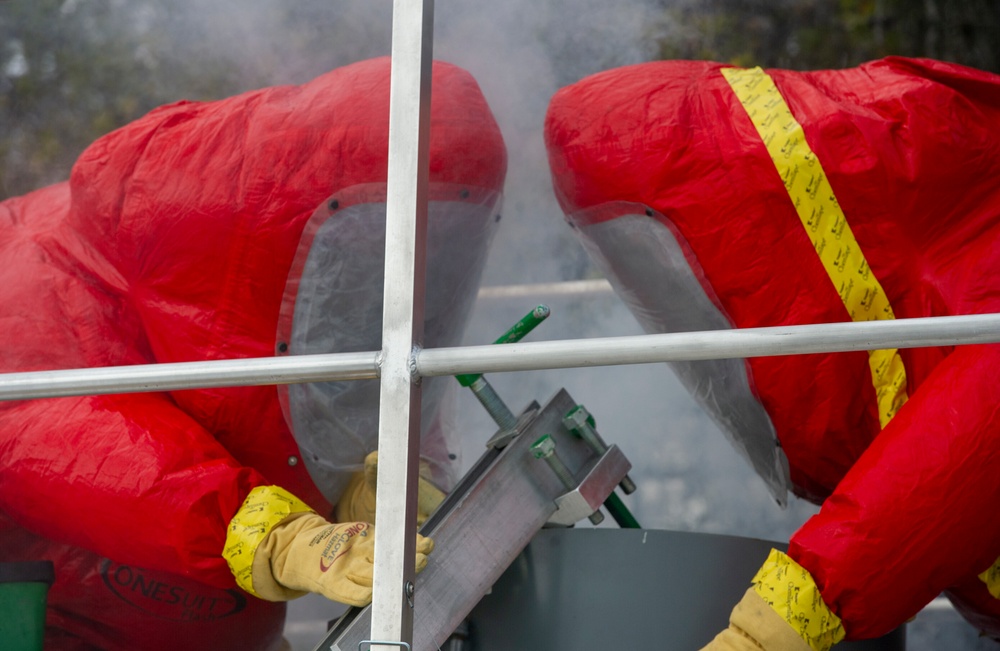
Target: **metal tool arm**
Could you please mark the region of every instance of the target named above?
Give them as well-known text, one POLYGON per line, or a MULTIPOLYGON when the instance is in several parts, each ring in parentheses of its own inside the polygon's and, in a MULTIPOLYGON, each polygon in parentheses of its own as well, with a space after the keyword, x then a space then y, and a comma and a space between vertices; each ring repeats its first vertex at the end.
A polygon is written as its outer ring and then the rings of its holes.
MULTIPOLYGON (((563 416, 577 404, 563 389, 543 409, 533 404, 518 417, 514 436, 504 448, 489 448, 420 530, 435 540, 435 549, 426 568, 417 578, 413 599, 413 650, 434 651, 441 646, 539 530, 548 523, 564 521, 570 524, 596 510, 632 467, 616 445, 599 455, 563 425, 563 416), (550 435, 559 447, 561 459, 576 484, 571 491, 546 463, 535 459, 530 447, 542 434, 550 435)), ((317 647, 317 651, 354 651, 369 635, 371 607, 350 609, 317 647)))

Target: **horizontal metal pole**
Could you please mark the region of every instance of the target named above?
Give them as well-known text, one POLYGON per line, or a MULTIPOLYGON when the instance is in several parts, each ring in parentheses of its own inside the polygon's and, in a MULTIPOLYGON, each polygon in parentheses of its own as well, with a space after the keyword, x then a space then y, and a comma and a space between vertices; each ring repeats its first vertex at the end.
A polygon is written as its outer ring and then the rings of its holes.
POLYGON ((302 383, 317 381, 375 379, 379 376, 379 353, 375 352, 350 353, 240 359, 46 371, 0 374, 0 400, 5 400, 160 391, 196 388, 302 383))
MULTIPOLYGON (((810 325, 584 339, 418 350, 415 363, 419 376, 431 376, 635 364, 675 361, 752 357, 1000 342, 1000 314, 977 315, 810 325)), ((320 381, 371 379, 379 377, 379 352, 361 352, 96 368, 0 374, 0 400, 7 400, 232 386, 284 384, 320 381)))
POLYGON ((741 329, 506 344, 502 346, 483 346, 429 349, 418 351, 415 367, 420 376, 454 375, 475 372, 485 373, 634 364, 675 361, 754 357, 983 343, 1000 342, 1000 314, 976 315, 741 329))
POLYGON ((511 285, 485 286, 480 288, 477 298, 481 300, 498 299, 534 299, 540 297, 567 297, 596 296, 614 296, 610 283, 605 279, 591 279, 589 280, 563 281, 547 283, 542 283, 511 285))

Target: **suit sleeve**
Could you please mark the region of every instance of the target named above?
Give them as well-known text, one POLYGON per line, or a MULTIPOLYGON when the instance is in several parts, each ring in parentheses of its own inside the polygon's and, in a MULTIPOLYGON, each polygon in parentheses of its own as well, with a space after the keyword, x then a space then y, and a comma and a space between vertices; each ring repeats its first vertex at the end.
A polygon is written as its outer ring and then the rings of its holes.
MULTIPOLYGON (((185 575, 219 587, 234 585, 221 554, 228 524, 248 492, 264 480, 256 471, 240 465, 214 437, 161 393, 130 394, 0 402, 0 508, 20 526, 59 542, 75 545, 120 562, 185 575)), ((148 363, 141 323, 126 301, 127 290, 113 271, 62 227, 70 190, 65 183, 0 204, 0 253, 5 262, 0 271, 0 331, 9 345, 0 348, 0 368, 7 372, 78 368, 148 363)))
POLYGON ((6 406, 0 416, 4 434, 0 441, 0 507, 19 524, 53 540, 77 545, 119 562, 181 574, 220 587, 230 587, 234 582, 221 555, 228 523, 249 491, 265 481, 256 471, 239 465, 211 435, 179 410, 163 394, 134 394, 37 400, 6 406))
POLYGON ((792 538, 788 554, 812 574, 826 603, 843 620, 849 640, 882 635, 903 623, 942 591, 985 570, 1000 554, 1000 523, 994 515, 1000 500, 1000 404, 997 400, 996 378, 1000 375, 1000 346, 996 345, 960 346, 935 369, 857 462, 816 514, 792 538))

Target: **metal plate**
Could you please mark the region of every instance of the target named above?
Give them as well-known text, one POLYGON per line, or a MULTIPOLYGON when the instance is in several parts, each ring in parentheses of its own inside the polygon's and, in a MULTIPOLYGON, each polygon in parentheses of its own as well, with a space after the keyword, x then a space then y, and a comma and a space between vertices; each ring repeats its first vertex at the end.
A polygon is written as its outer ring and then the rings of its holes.
MULTIPOLYGON (((546 463, 533 457, 530 447, 543 433, 552 436, 558 453, 578 482, 583 481, 581 493, 589 501, 602 502, 631 468, 616 446, 600 458, 583 442, 565 428, 561 420, 577 403, 562 389, 542 410, 526 412, 519 425, 520 433, 502 451, 489 450, 421 531, 435 540, 435 548, 427 567, 417 578, 413 604, 413 650, 433 651, 439 648, 556 511, 556 498, 568 492, 546 463)), ((361 642, 369 639, 371 607, 354 609, 339 621, 316 650, 355 651, 361 642)))
MULTIPOLYGON (((729 614, 772 547, 785 548, 778 543, 730 536, 653 530, 603 529, 548 529, 540 531, 468 617, 468 639, 462 648, 472 651, 509 651, 513 649, 571 649, 575 651, 604 651, 608 649, 656 649, 660 651, 691 651, 701 648, 727 625, 729 614)), ((878 640, 838 644, 837 651, 903 651, 906 631, 902 628, 878 640)))

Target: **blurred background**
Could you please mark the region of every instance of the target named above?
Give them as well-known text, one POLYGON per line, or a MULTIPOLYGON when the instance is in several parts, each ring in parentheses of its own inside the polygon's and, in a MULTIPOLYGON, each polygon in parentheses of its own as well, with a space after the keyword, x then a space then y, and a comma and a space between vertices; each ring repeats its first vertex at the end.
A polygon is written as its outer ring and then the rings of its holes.
MULTIPOLYGON (((487 263, 482 294, 466 337, 466 344, 488 344, 537 303, 548 303, 554 314, 527 340, 566 339, 642 334, 637 323, 606 287, 565 222, 552 192, 542 138, 542 124, 549 99, 556 90, 594 72, 654 59, 686 58, 796 69, 843 68, 891 54, 943 59, 995 72, 1000 71, 1000 2, 993 0, 512 0, 488 3, 465 0, 436 0, 434 57, 458 64, 475 75, 495 113, 508 146, 509 169, 501 227, 487 263)), ((390 52, 392 2, 385 0, 0 0, 0 200, 67 178, 75 158, 91 141, 162 104, 179 100, 209 100, 268 85, 301 83, 332 68, 390 52)), ((784 511, 774 504, 762 483, 728 445, 716 427, 687 396, 666 364, 493 375, 488 379, 516 413, 534 399, 543 404, 561 387, 591 411, 604 438, 620 445, 631 460, 638 491, 625 501, 645 528, 731 534, 784 542, 817 508, 794 498, 784 511)), ((939 599, 908 625, 908 649, 994 649, 939 599)), ((337 609, 321 599, 306 598, 291 604, 288 635, 297 649, 312 649, 337 609)), ((471 394, 460 395, 456 426, 463 438, 463 468, 472 465, 495 427, 471 394)))

